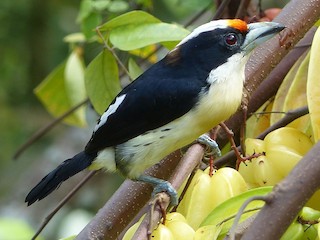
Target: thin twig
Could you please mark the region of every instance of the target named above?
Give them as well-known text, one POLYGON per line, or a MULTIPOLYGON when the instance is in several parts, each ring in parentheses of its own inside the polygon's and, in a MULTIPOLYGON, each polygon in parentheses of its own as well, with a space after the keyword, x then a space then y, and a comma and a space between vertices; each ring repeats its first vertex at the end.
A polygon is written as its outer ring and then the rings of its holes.
POLYGON ((69 201, 82 186, 98 172, 99 171, 92 171, 81 181, 61 200, 58 204, 45 218, 37 231, 31 240, 35 240, 46 226, 57 212, 69 201))
POLYGON ((215 16, 214 14, 213 20, 220 19, 225 10, 227 6, 230 2, 232 0, 224 0, 219 6, 217 10, 216 11, 215 16))
POLYGON ((297 119, 309 113, 308 106, 304 106, 293 110, 289 110, 289 111, 285 113, 285 116, 267 129, 256 137, 259 139, 264 139, 267 134, 277 129, 285 126, 297 119))
POLYGON ((120 59, 114 50, 114 48, 110 47, 106 40, 105 39, 100 31, 100 28, 98 27, 97 26, 96 31, 97 33, 99 37, 100 37, 104 44, 105 48, 107 48, 112 54, 118 63, 119 65, 127 76, 131 79, 130 74, 129 72, 120 59))
MULTIPOLYGON (((309 113, 307 106, 303 106, 305 107, 297 108, 298 109, 288 111, 284 117, 274 124, 264 131, 264 132, 257 136, 258 139, 264 139, 265 136, 269 133, 277 129, 285 126, 297 119, 309 113)), ((235 151, 231 151, 226 154, 220 158, 215 161, 215 164, 217 167, 222 166, 233 161, 236 156, 235 151)), ((241 150, 239 146, 236 148, 240 151, 241 150)))
POLYGON ((244 16, 245 6, 249 4, 250 2, 250 0, 241 0, 241 1, 236 13, 235 18, 241 18, 241 20, 244 16))
POLYGON ((58 124, 65 118, 67 117, 83 105, 89 102, 89 99, 87 98, 81 102, 70 109, 59 117, 55 119, 45 126, 40 129, 36 132, 23 144, 17 149, 13 157, 13 159, 17 159, 27 148, 42 137, 49 131, 58 124))

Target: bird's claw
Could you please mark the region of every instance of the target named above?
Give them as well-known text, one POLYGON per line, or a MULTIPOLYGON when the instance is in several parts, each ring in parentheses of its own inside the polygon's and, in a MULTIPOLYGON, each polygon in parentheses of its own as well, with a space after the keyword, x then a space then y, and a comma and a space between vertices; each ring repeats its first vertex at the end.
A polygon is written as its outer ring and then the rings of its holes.
POLYGON ((205 145, 206 149, 205 148, 205 153, 204 160, 209 161, 210 157, 212 156, 215 158, 217 158, 221 156, 221 152, 218 145, 215 140, 211 139, 207 134, 202 134, 197 140, 198 143, 205 145))

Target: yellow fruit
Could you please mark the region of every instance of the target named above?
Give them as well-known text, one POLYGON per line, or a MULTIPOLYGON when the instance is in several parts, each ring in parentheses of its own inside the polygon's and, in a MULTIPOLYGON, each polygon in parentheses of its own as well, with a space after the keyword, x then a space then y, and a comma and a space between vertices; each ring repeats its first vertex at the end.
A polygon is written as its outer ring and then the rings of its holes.
POLYGON ((280 240, 301 240, 304 234, 304 230, 302 225, 295 220, 289 227, 283 235, 280 240))
POLYGON ((312 145, 311 141, 305 134, 298 130, 293 128, 288 127, 284 127, 276 130, 267 135, 265 139, 266 155, 270 164, 274 170, 274 171, 278 172, 279 176, 282 178, 286 176, 303 156, 311 149, 312 145))
MULTIPOLYGON (((294 79, 286 96, 285 99, 282 111, 285 112, 302 107, 307 105, 306 86, 308 73, 308 68, 310 56, 309 52, 300 65, 299 68, 296 73, 294 79)), ((299 118, 289 124, 288 126, 291 127, 295 128, 303 132, 305 132, 310 124, 310 119, 309 115, 305 115, 305 116, 299 118)))
POLYGON ((192 227, 185 222, 179 221, 173 221, 169 222, 166 222, 165 224, 171 232, 175 240, 193 240, 195 232, 192 227))
POLYGON ((177 211, 184 215, 188 223, 192 228, 196 230, 205 217, 219 204, 232 197, 247 190, 247 186, 244 180, 241 175, 235 170, 231 168, 222 168, 216 171, 211 178, 208 173, 198 170, 187 191, 185 196, 182 200, 177 209, 177 211))
POLYGON ((136 223, 129 228, 126 232, 122 240, 131 240, 137 230, 141 223, 140 221, 136 223))
POLYGON ((314 142, 317 142, 320 138, 320 107, 319 109, 320 101, 320 86, 319 82, 320 70, 319 65, 320 67, 320 28, 318 28, 314 36, 312 44, 310 58, 308 74, 307 87, 307 99, 309 111, 310 113, 311 123, 313 131, 314 142))
POLYGON ((213 190, 211 184, 211 177, 207 174, 200 170, 198 170, 187 191, 185 196, 182 200, 177 209, 177 211, 184 215, 187 221, 193 229, 197 229, 198 226, 202 220, 212 209, 210 203, 210 199, 212 199, 213 194, 213 190))
POLYGON ((256 112, 256 113, 251 116, 247 121, 247 126, 251 126, 246 128, 246 137, 250 138, 254 138, 256 137, 270 126, 270 113, 272 110, 273 105, 273 101, 268 101, 262 105, 256 112))
POLYGON ((317 210, 320 210, 320 200, 319 202, 320 196, 320 190, 316 191, 313 195, 308 201, 306 205, 307 206, 317 210))
POLYGON ((277 112, 283 112, 284 104, 286 98, 289 90, 293 81, 294 81, 296 74, 302 62, 305 58, 306 54, 303 54, 295 63, 286 76, 283 81, 277 92, 276 96, 275 97, 272 109, 273 114, 271 114, 270 123, 270 125, 272 125, 279 120, 285 115, 277 112))
POLYGON ((170 212, 172 213, 168 213, 166 216, 166 224, 174 221, 186 222, 186 220, 184 216, 180 213, 176 212, 170 212))
POLYGON ((156 240, 174 240, 174 237, 169 228, 162 224, 159 224, 158 228, 153 231, 151 235, 151 239, 156 240))
POLYGON ((290 150, 291 151, 295 152, 300 155, 303 155, 307 153, 313 145, 308 136, 307 136, 302 132, 294 128, 288 127, 284 127, 276 130, 275 130, 267 135, 264 140, 266 145, 266 149, 268 150, 276 148, 284 149, 285 148, 289 148, 290 150))
POLYGON ((284 178, 300 160, 312 147, 312 143, 308 136, 307 136, 302 132, 296 129, 288 127, 283 127, 268 134, 263 141, 256 139, 246 139, 247 157, 255 153, 262 153, 266 154, 240 164, 239 171, 246 181, 251 186, 259 186, 274 185, 284 178))

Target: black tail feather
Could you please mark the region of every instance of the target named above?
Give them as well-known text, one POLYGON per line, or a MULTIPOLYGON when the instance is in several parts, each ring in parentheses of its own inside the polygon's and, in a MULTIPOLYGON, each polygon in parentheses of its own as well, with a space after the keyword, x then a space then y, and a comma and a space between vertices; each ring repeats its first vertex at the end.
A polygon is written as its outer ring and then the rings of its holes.
POLYGON ((92 161, 96 158, 96 154, 88 154, 84 152, 80 152, 72 158, 66 160, 61 164, 54 170, 47 175, 30 191, 25 200, 28 204, 28 206, 32 204, 38 200, 40 200, 44 198, 57 188, 59 187, 61 183, 91 165, 92 161))

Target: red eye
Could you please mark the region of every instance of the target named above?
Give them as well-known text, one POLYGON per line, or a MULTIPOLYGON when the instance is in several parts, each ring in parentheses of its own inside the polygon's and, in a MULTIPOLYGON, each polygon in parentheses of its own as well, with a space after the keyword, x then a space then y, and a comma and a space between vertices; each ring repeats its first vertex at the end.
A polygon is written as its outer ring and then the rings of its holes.
POLYGON ((231 46, 236 44, 237 42, 237 38, 235 34, 228 34, 227 36, 226 34, 225 41, 226 43, 231 46))

